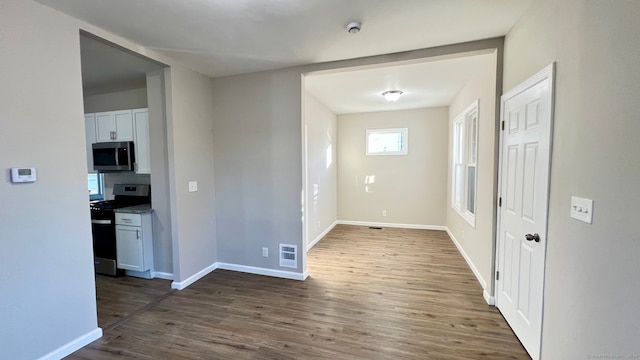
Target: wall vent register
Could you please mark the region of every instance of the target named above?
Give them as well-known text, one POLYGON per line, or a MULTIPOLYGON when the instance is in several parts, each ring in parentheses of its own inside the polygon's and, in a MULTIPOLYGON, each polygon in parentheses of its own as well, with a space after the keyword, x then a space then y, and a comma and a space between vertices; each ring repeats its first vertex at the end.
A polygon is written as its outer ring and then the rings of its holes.
POLYGON ((297 245, 281 244, 279 245, 280 253, 279 265, 282 267, 297 268, 297 245))

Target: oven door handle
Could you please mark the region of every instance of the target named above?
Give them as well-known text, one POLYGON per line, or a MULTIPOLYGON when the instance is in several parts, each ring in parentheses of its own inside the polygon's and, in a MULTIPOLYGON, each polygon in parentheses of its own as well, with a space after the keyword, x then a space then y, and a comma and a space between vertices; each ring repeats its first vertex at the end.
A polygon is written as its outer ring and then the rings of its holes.
POLYGON ((98 220, 92 219, 91 222, 92 224, 105 225, 110 225, 112 224, 112 220, 98 220))

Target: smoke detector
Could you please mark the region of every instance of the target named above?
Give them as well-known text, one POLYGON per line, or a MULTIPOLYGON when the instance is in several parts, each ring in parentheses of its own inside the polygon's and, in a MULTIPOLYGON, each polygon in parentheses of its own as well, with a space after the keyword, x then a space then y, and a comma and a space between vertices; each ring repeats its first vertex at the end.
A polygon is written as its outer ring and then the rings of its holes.
POLYGON ((349 22, 346 26, 347 31, 351 34, 355 34, 361 31, 361 22, 355 21, 349 22))

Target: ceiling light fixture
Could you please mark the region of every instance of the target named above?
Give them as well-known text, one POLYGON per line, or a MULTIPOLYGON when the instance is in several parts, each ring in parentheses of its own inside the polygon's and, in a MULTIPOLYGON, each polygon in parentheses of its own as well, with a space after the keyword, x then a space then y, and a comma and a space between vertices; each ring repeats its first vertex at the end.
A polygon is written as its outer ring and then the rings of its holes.
POLYGON ((357 21, 353 21, 349 23, 346 26, 347 31, 351 34, 355 34, 361 31, 361 23, 357 21))
POLYGON ((386 91, 382 93, 382 97, 383 95, 387 101, 394 102, 398 100, 399 98, 403 93, 402 91, 396 90, 389 90, 391 91, 386 91))

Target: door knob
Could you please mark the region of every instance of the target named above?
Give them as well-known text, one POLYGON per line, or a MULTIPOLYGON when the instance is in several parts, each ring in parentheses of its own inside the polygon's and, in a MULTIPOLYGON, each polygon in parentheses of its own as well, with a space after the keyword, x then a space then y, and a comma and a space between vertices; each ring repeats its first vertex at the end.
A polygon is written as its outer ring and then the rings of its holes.
POLYGON ((527 241, 531 241, 540 242, 540 237, 538 233, 534 233, 533 235, 531 234, 526 234, 525 237, 527 241))

